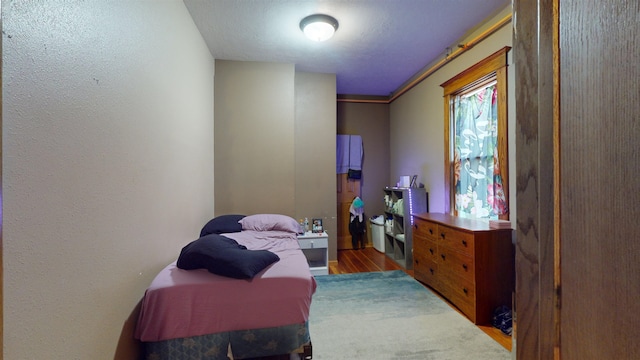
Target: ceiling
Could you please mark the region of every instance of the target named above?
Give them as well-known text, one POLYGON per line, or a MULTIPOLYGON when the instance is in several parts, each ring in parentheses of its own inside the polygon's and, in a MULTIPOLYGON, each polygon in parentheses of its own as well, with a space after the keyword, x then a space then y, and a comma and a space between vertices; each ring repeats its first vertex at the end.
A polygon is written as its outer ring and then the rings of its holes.
POLYGON ((261 0, 183 0, 215 59, 226 60, 294 63, 297 71, 336 74, 338 95, 388 96, 431 63, 443 56, 447 49, 479 24, 509 5, 512 0, 261 0), (324 42, 315 42, 307 39, 299 29, 300 19, 315 13, 327 14, 337 18, 339 25, 334 37, 324 42))

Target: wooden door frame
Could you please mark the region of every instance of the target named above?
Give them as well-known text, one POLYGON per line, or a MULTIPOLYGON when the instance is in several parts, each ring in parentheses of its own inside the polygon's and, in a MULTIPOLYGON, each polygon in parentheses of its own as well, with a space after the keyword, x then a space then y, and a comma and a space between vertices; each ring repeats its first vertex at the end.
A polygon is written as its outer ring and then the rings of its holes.
POLYGON ((559 0, 515 0, 513 4, 513 13, 519 15, 514 24, 513 46, 516 69, 516 179, 517 216, 516 233, 516 276, 514 349, 518 360, 539 359, 558 359, 560 343, 560 282, 560 252, 559 153, 559 37, 558 10, 559 0))
MULTIPOLYGON (((0 349, 4 349, 4 335, 3 331, 4 327, 4 323, 3 310, 4 306, 3 291, 4 286, 3 259, 3 211, 0 211, 0 349)), ((2 201, 3 197, 2 185, 3 183, 2 178, 3 174, 2 169, 3 164, 2 157, 3 152, 2 149, 2 135, 3 119, 2 112, 3 108, 2 105, 3 101, 2 80, 3 67, 0 64, 0 209, 2 209, 3 205, 2 201)), ((0 37, 0 59, 2 59, 3 51, 3 37, 0 37)), ((3 359, 3 350, 0 350, 0 359, 3 359)), ((0 29, 3 25, 2 17, 0 17, 0 29)), ((0 13, 2 9, 1 2, 0 4, 0 13)))

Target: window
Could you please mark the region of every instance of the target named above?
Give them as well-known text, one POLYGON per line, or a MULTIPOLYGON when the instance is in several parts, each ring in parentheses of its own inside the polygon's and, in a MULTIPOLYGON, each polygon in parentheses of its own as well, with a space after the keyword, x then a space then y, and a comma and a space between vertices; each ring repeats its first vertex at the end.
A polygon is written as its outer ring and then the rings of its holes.
POLYGON ((506 47, 440 85, 444 88, 445 120, 445 182, 446 190, 445 211, 461 217, 509 220, 508 191, 507 114, 507 53, 511 47, 506 47))

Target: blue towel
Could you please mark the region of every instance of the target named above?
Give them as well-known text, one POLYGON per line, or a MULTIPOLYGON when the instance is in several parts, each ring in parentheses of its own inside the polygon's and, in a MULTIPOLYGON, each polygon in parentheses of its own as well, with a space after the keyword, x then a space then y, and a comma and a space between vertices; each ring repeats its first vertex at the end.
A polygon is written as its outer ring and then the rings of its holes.
POLYGON ((337 135, 336 144, 336 168, 337 174, 347 173, 349 169, 356 170, 362 170, 363 150, 363 145, 361 136, 357 135, 337 135))

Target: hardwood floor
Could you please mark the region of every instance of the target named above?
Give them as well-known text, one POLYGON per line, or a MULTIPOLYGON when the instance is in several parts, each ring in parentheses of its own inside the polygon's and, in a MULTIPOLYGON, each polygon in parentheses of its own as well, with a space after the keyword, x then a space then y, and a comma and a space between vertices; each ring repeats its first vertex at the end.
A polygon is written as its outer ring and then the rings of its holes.
MULTIPOLYGON (((413 270, 406 270, 389 258, 372 247, 368 247, 360 250, 339 250, 337 254, 337 261, 329 262, 329 274, 340 274, 364 272, 399 270, 405 271, 408 275, 413 276, 413 270)), ((488 325, 486 326, 477 326, 497 342, 510 351, 512 348, 512 341, 511 337, 504 334, 498 329, 488 325)), ((457 311, 457 307, 451 306, 457 311)))

